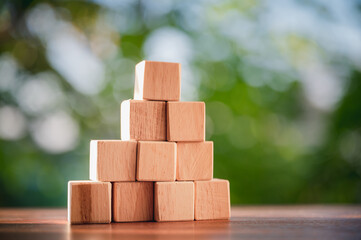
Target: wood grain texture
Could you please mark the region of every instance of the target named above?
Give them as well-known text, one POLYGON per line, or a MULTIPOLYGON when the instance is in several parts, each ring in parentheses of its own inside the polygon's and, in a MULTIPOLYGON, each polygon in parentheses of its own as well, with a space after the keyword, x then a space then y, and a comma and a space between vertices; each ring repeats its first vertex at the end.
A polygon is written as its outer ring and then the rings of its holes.
POLYGON ((230 200, 229 181, 220 179, 214 179, 210 181, 195 181, 195 220, 201 220, 224 219, 230 219, 230 200))
POLYGON ((43 208, 39 209, 17 208, 0 208, 0 239, 29 240, 35 239, 44 240, 54 239, 75 240, 90 239, 94 240, 107 239, 153 239, 162 240, 175 239, 179 240, 188 239, 226 239, 230 240, 237 239, 247 240, 252 239, 314 239, 357 240, 361 238, 361 205, 292 205, 286 206, 279 205, 275 206, 232 206, 232 216, 230 220, 193 221, 181 222, 149 222, 73 225, 69 225, 66 219, 67 210, 63 208, 59 209, 43 208))
POLYGON ((194 182, 156 182, 154 188, 154 217, 155 221, 187 221, 194 220, 194 182))
POLYGON ((203 142, 177 142, 177 173, 176 180, 211 180, 213 177, 213 141, 207 141, 203 142))
POLYGON ((205 102, 167 102, 167 141, 205 141, 205 102))
POLYGON ((90 179, 96 181, 135 181, 136 169, 136 161, 137 141, 106 140, 92 140, 90 143, 90 179))
POLYGON ((159 101, 146 101, 130 100, 122 101, 121 108, 121 140, 147 140, 162 141, 166 140, 166 103, 159 101))
POLYGON ((147 221, 153 221, 153 182, 114 182, 113 185, 113 221, 118 222, 124 222, 147 221))
POLYGON ((147 61, 142 61, 136 65, 135 78, 134 99, 139 100, 151 100, 174 101, 179 101, 180 97, 181 81, 181 65, 178 63, 163 62, 147 61))
POLYGON ((175 181, 176 169, 176 143, 172 142, 142 141, 138 141, 137 162, 137 172, 136 179, 139 181, 175 181))
POLYGON ((68 220, 71 224, 94 223, 111 223, 111 183, 103 182, 81 181, 68 181, 68 220))

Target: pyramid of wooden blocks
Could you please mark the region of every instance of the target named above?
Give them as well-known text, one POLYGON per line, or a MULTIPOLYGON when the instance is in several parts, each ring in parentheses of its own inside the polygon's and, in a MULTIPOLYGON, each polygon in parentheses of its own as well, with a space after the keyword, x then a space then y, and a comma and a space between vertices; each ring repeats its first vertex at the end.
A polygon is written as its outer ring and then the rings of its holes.
POLYGON ((228 180, 213 179, 213 141, 205 141, 205 102, 180 102, 181 71, 179 63, 143 61, 136 65, 135 75, 134 99, 126 100, 121 103, 120 110, 121 140, 90 140, 90 181, 69 181, 68 186, 68 221, 73 224, 123 222, 156 221, 184 221, 226 219, 230 219, 230 189, 228 180))

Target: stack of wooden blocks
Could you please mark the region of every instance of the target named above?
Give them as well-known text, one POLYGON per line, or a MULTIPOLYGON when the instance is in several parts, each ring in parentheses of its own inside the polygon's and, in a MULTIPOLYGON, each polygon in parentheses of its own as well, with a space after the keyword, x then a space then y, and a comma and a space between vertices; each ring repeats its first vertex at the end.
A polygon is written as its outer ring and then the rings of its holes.
POLYGON ((223 219, 230 219, 230 199, 229 184, 228 180, 213 179, 213 142, 205 140, 205 102, 180 102, 181 69, 178 63, 143 61, 136 65, 134 100, 123 101, 121 105, 121 140, 91 140, 90 145, 90 181, 69 181, 68 186, 68 221, 73 224, 148 221, 177 221, 223 219))

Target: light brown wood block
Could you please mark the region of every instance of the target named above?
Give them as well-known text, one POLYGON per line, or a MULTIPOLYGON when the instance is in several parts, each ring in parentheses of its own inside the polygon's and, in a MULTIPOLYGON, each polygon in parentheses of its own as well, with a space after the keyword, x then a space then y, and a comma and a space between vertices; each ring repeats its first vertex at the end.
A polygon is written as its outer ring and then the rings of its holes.
POLYGON ((90 179, 96 181, 135 181, 136 169, 136 161, 137 141, 106 140, 92 140, 90 143, 90 179))
POLYGON ((176 169, 176 143, 172 142, 142 141, 138 141, 137 162, 137 172, 136 179, 139 181, 175 181, 176 169))
POLYGON ((71 224, 94 223, 111 223, 111 183, 107 182, 79 181, 68 181, 68 220, 71 224))
POLYGON ((167 102, 167 141, 205 141, 205 102, 167 102))
POLYGON ((194 182, 156 182, 154 188, 154 217, 155 221, 185 221, 194 220, 194 182))
POLYGON ((127 100, 122 102, 121 107, 121 140, 147 140, 162 141, 166 140, 166 103, 159 101, 145 101, 131 100, 127 100))
POLYGON ((203 142, 177 142, 177 173, 176 180, 211 180, 213 177, 213 141, 207 141, 203 142))
POLYGON ((114 182, 113 185, 113 221, 118 222, 124 222, 147 221, 153 221, 153 190, 154 182, 114 182))
POLYGON ((223 219, 230 219, 230 200, 229 181, 220 179, 214 179, 210 181, 195 181, 195 220, 200 220, 223 219))
POLYGON ((147 61, 142 61, 136 65, 135 78, 134 99, 139 100, 152 100, 175 101, 179 101, 180 97, 181 79, 181 65, 178 63, 163 62, 147 61))

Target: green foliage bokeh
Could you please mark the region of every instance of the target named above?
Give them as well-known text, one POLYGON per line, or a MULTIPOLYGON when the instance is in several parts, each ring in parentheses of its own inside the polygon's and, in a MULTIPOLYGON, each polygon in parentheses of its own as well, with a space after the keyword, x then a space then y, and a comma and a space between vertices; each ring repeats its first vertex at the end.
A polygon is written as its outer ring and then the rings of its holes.
MULTIPOLYGON (((301 30, 279 34, 266 28, 263 17, 267 12, 264 1, 215 1, 196 3, 189 1, 174 2, 168 10, 162 5, 153 1, 127 1, 123 4, 97 1, 7 1, 0 4, 0 58, 11 56, 17 64, 16 84, 9 88, 0 88, 0 108, 8 106, 18 109, 25 116, 27 129, 22 136, 14 140, 4 138, 0 140, 0 206, 66 206, 67 181, 72 180, 88 179, 89 139, 119 139, 119 105, 122 100, 133 98, 134 65, 149 56, 149 39, 160 29, 170 32, 175 31, 192 43, 187 56, 180 58, 186 71, 183 77, 185 100, 206 101, 207 123, 207 139, 214 141, 214 177, 230 179, 232 204, 344 203, 361 203, 361 101, 360 67, 345 56, 330 51, 311 37, 303 34, 301 30), (78 91, 54 65, 50 60, 49 47, 44 39, 29 28, 27 21, 31 12, 36 8, 54 12, 59 22, 71 25, 75 33, 103 64, 105 78, 101 90, 94 94, 85 94, 78 91), (72 149, 56 153, 48 151, 34 141, 32 123, 40 117, 58 110, 66 111, 77 124, 79 131, 77 140, 72 149), (63 97, 59 104, 40 114, 29 114, 19 103, 19 90, 28 78, 45 72, 51 74, 63 97), (307 96, 307 82, 302 80, 315 63, 335 72, 341 67, 349 72, 338 77, 343 86, 342 95, 331 107, 325 108, 314 106, 307 96), (255 31, 247 31, 247 23, 252 23, 255 31), (228 24, 240 19, 244 21, 232 26, 228 24), (105 39, 105 45, 96 44, 105 39)), ((329 13, 318 3, 295 1, 310 11, 318 11, 317 20, 329 19, 329 13)), ((319 75, 310 73, 314 81, 318 81, 319 75)), ((321 90, 324 86, 310 85, 321 90)))

